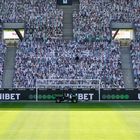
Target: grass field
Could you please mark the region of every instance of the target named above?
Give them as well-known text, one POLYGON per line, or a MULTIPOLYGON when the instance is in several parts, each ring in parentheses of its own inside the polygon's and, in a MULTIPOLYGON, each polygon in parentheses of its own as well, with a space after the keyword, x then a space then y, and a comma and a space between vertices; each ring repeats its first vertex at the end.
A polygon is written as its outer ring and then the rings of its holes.
POLYGON ((140 140, 140 104, 136 103, 131 104, 125 103, 121 104, 119 103, 111 104, 113 103, 78 104, 61 104, 29 103, 18 103, 20 104, 14 103, 0 103, 0 140, 140 140))

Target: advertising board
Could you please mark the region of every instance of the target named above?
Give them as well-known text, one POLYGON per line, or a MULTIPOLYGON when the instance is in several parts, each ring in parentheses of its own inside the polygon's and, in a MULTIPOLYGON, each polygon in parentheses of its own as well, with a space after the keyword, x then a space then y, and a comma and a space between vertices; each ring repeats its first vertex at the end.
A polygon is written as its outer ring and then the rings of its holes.
POLYGON ((121 101, 125 102, 126 101, 140 101, 140 89, 101 89, 99 95, 99 91, 95 89, 87 89, 81 90, 83 89, 77 89, 73 90, 71 89, 65 90, 55 89, 57 90, 49 89, 23 89, 19 88, 21 89, 0 89, 0 102, 8 102, 32 101, 49 102, 47 101, 52 102, 57 101, 57 99, 60 99, 60 102, 69 102, 73 101, 73 99, 77 102, 97 102, 112 101, 112 102, 119 101, 117 102, 121 101))
POLYGON ((27 100, 31 101, 31 100, 35 101, 36 97, 36 94, 35 89, 1 89, 0 92, 0 101, 8 102, 15 101, 29 101, 27 100))

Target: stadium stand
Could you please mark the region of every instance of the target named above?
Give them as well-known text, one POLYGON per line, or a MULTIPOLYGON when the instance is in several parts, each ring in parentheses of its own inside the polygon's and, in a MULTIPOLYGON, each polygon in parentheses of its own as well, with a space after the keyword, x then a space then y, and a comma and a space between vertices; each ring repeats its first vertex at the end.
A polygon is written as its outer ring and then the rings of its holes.
POLYGON ((110 33, 109 22, 107 18, 106 17, 105 10, 107 10, 100 5, 102 5, 102 1, 94 1, 90 0, 88 1, 84 0, 80 0, 80 3, 79 10, 77 13, 76 10, 73 14, 73 31, 74 37, 76 40, 77 41, 83 40, 87 41, 92 40, 92 41, 101 40, 110 40, 111 38, 110 33))
POLYGON ((74 27, 73 30, 74 36, 77 41, 84 40, 109 40, 111 39, 111 35, 110 26, 111 22, 122 22, 127 23, 125 22, 132 23, 139 23, 140 16, 139 12, 140 2, 137 0, 132 0, 134 1, 128 0, 93 0, 80 0, 80 7, 78 12, 75 11, 73 15, 73 23, 74 27))
POLYGON ((98 79, 102 78, 102 87, 124 87, 123 78, 121 70, 120 53, 118 48, 119 44, 114 41, 110 43, 106 42, 98 42, 86 43, 88 42, 81 43, 73 42, 75 41, 66 42, 62 40, 49 40, 43 43, 39 42, 35 42, 28 39, 21 43, 20 49, 17 52, 15 69, 16 69, 15 77, 14 82, 14 87, 35 87, 36 78, 37 79, 82 79, 80 78, 88 79, 92 78, 94 79, 98 79))
POLYGON ((131 46, 131 53, 133 68, 134 76, 134 80, 136 87, 140 88, 140 42, 135 42, 133 41, 130 46, 131 46))
POLYGON ((2 22, 19 22, 26 23, 26 27, 25 27, 27 30, 26 36, 28 34, 32 34, 32 37, 39 39, 46 39, 51 36, 52 37, 58 37, 62 36, 62 32, 63 22, 62 24, 63 16, 63 11, 61 10, 56 9, 56 1, 54 0, 42 0, 38 1, 22 0, 10 0, 12 1, 7 0, 3 0, 1 1, 0 14, 1 12, 0 18, 2 22))
POLYGON ((6 48, 5 43, 4 45, 1 41, 0 44, 0 89, 2 86, 3 72, 4 63, 4 59, 6 51, 6 48))
MULTIPOLYGON (((73 35, 74 39, 69 41, 62 40, 63 34, 63 11, 57 9, 55 0, 15 0, 10 1, 6 0, 1 0, 0 5, 0 11, 1 13, 0 18, 2 22, 25 22, 25 36, 24 40, 20 44, 16 54, 15 74, 14 83, 14 87, 35 87, 36 79, 44 79, 51 78, 55 79, 62 78, 86 78, 101 79, 101 86, 109 88, 112 87, 124 87, 123 75, 121 70, 120 49, 119 51, 120 44, 115 41, 111 41, 111 30, 110 26, 111 22, 118 22, 139 23, 140 16, 139 11, 140 2, 137 0, 125 0, 127 1, 121 0, 80 0, 79 11, 74 11, 73 16, 73 35)), ((132 59, 135 53, 134 53, 132 48, 132 59)), ((139 32, 137 29, 137 34, 139 37, 139 32)), ((135 63, 133 59, 133 64, 135 63)))

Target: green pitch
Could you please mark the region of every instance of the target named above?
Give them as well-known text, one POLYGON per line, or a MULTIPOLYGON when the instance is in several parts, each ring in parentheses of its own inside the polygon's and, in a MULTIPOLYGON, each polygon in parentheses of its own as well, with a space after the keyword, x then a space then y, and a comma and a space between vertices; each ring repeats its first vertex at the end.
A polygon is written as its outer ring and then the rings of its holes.
POLYGON ((140 140, 140 105, 138 104, 92 104, 55 104, 27 103, 22 103, 18 104, 14 103, 12 104, 0 104, 0 140, 140 140))

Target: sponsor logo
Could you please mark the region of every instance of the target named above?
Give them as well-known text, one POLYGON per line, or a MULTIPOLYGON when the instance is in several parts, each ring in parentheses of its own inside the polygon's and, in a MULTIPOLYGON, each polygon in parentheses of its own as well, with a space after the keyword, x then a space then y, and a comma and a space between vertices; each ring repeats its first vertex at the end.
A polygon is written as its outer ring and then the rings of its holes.
MULTIPOLYGON (((94 98, 95 94, 93 93, 78 93, 73 95, 77 95, 75 96, 79 99, 78 100, 90 101, 88 100, 96 100, 94 98)), ((72 93, 68 93, 67 92, 66 97, 72 98, 73 94, 72 93)))
POLYGON ((20 98, 20 93, 0 93, 0 100, 14 100, 12 101, 16 100, 19 100, 20 98))

